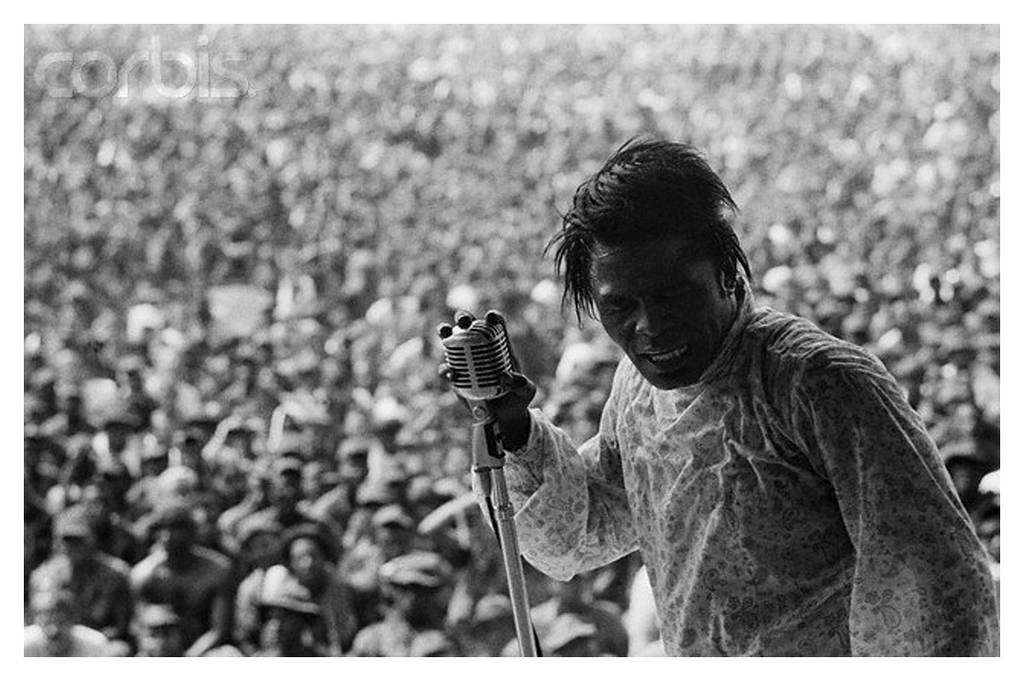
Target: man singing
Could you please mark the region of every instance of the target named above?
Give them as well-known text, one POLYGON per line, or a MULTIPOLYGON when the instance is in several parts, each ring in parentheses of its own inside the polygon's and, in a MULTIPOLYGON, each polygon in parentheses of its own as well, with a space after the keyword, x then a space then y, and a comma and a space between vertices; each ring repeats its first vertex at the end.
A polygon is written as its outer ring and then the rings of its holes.
POLYGON ((881 362, 865 350, 832 337, 804 319, 753 304, 748 263, 730 223, 736 207, 725 185, 692 146, 663 141, 628 142, 579 188, 552 246, 565 283, 564 297, 580 313, 594 314, 626 356, 618 366, 597 435, 578 448, 538 410, 528 408, 536 386, 519 373, 508 377, 510 393, 492 403, 508 458, 506 469, 524 557, 553 578, 565 580, 639 549, 651 579, 667 653, 674 655, 998 655, 997 603, 985 554, 924 425, 881 362))

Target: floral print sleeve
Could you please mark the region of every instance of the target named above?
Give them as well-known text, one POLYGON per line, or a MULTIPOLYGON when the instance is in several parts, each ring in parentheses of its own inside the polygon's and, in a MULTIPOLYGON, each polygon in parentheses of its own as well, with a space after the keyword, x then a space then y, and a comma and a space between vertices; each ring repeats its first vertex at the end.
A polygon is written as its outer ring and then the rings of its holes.
POLYGON ((516 520, 524 555, 529 562, 555 579, 568 580, 577 574, 609 563, 637 548, 636 530, 627 500, 619 451, 614 435, 615 410, 611 398, 603 411, 600 432, 577 449, 566 434, 552 425, 540 410, 531 410, 532 427, 528 442, 521 452, 509 454, 506 467, 510 496, 517 511, 516 520))
POLYGON ((896 383, 878 360, 853 346, 837 346, 841 348, 809 363, 796 383, 792 430, 811 459, 811 465, 830 481, 855 555, 849 618, 851 649, 853 655, 990 655, 999 653, 994 587, 983 551, 934 445, 918 415, 909 406, 896 383))

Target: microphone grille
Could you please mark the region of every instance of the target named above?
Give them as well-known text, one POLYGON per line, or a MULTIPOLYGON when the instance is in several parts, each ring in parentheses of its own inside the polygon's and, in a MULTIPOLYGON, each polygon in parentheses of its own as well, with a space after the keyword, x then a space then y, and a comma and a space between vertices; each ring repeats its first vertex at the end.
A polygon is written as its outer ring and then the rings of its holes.
POLYGON ((490 324, 482 319, 474 320, 466 330, 456 327, 451 335, 443 340, 445 358, 454 375, 452 383, 455 390, 467 399, 484 400, 497 398, 505 393, 500 384, 501 375, 512 370, 511 353, 505 329, 502 324, 490 324))

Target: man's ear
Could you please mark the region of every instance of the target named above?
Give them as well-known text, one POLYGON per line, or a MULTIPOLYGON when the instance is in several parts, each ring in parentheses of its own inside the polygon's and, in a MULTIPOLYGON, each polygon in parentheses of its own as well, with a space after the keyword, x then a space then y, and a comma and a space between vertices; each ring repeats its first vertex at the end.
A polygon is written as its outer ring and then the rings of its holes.
POLYGON ((737 282, 737 275, 735 274, 730 277, 724 270, 719 270, 718 275, 718 283, 723 297, 730 297, 734 295, 737 282))

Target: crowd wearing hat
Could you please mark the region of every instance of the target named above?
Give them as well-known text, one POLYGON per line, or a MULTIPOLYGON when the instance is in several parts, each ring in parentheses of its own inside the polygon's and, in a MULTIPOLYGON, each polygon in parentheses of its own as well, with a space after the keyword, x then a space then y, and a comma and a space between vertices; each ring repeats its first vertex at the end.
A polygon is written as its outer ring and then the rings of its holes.
MULTIPOLYGON (((829 332, 864 346, 887 363, 930 431, 999 574, 999 34, 987 27, 582 26, 578 27, 186 27, 50 26, 25 29, 25 653, 32 655, 505 655, 518 653, 498 543, 471 493, 469 415, 436 374, 441 355, 434 329, 459 309, 503 312, 523 371, 539 384, 538 405, 579 443, 594 433, 619 354, 595 322, 560 315, 561 287, 542 251, 576 185, 625 139, 641 133, 683 139, 705 150, 742 208, 736 231, 750 259, 757 302, 811 318, 829 332), (119 63, 158 37, 164 50, 193 50, 200 33, 212 50, 239 54, 249 93, 227 98, 164 97, 141 68, 124 95, 54 97, 34 70, 47 54, 99 50, 119 63)), ((636 555, 563 585, 525 568, 540 647, 548 655, 658 654, 657 617, 636 555)), ((93 83, 87 68, 71 86, 93 83)))

